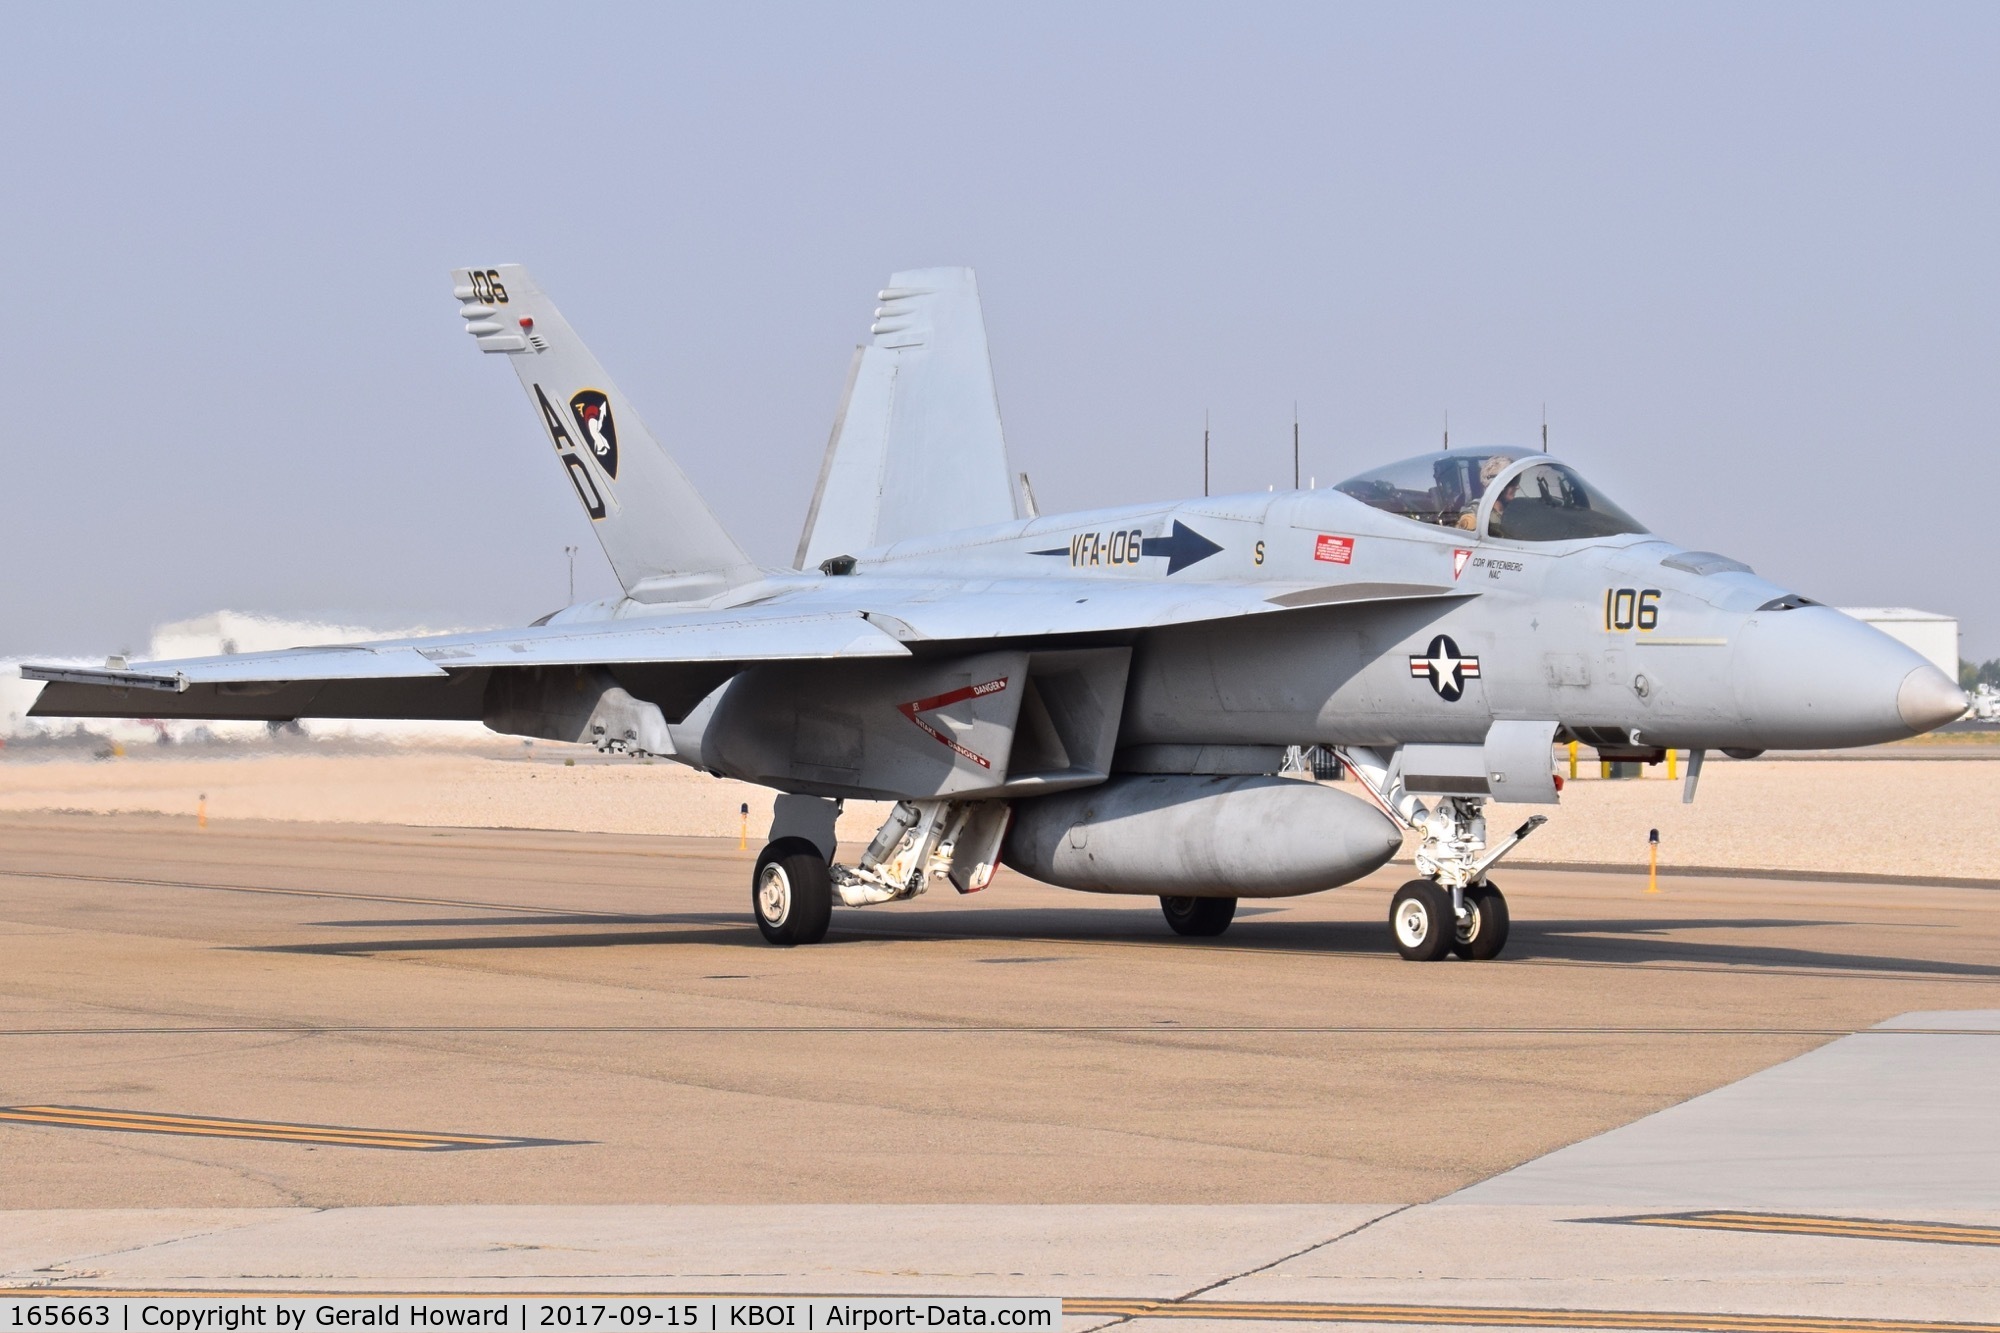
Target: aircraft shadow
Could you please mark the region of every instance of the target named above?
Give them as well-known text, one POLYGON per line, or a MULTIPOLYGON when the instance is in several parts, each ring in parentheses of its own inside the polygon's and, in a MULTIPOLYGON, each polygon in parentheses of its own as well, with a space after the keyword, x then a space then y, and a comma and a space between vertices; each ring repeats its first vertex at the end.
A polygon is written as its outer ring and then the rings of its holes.
MULTIPOLYGON (((466 950, 575 949, 682 944, 700 944, 768 948, 753 925, 739 918, 739 924, 724 928, 520 935, 516 934, 355 940, 272 945, 232 946, 236 951, 331 956, 466 950)), ((405 927, 424 923, 402 922, 405 927)))
POLYGON ((1773 944, 1691 939, 1680 933, 1692 930, 1824 925, 1832 922, 1764 922, 1619 919, 1515 922, 1506 955, 1513 958, 1608 963, 1675 963, 1777 968, 1806 968, 1862 973, 1913 973, 1946 977, 2000 979, 2000 966, 1893 954, 1862 953, 1773 944))
POLYGON ((501 926, 528 926, 697 925, 723 923, 747 923, 745 912, 697 912, 637 914, 599 912, 579 913, 522 913, 497 911, 490 915, 473 917, 368 919, 309 922, 303 924, 319 928, 344 929, 398 929, 489 928, 501 926))
MULTIPOLYGON (((1119 944, 1260 953, 1384 956, 1391 951, 1384 924, 1373 921, 1286 921, 1276 909, 1247 909, 1226 935, 1210 939, 1180 939, 1154 914, 1133 909, 1078 907, 962 912, 947 908, 838 910, 824 946, 945 942, 1119 944)), ((2000 979, 2000 965, 1826 949, 1773 942, 1690 938, 1695 931, 1781 932, 1843 923, 1804 918, 1629 918, 1516 920, 1503 961, 1607 965, 1651 964, 1713 967, 1807 969, 1862 974, 1911 974, 1983 980, 2000 979)), ((346 920, 311 923, 323 928, 398 932, 390 937, 240 947, 247 951, 336 956, 408 952, 534 949, 588 949, 680 945, 768 948, 744 912, 684 912, 652 914, 497 914, 493 916, 346 920), (408 933, 431 930, 467 932, 443 936, 408 933)))

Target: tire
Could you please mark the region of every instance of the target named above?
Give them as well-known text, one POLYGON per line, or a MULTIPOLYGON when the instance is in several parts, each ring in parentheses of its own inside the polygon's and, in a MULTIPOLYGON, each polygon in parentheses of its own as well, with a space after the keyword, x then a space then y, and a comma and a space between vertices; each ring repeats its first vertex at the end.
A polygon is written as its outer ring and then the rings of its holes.
POLYGON ((1214 937, 1223 934, 1232 922, 1238 899, 1231 897, 1183 897, 1161 896, 1159 900, 1164 916, 1175 934, 1188 937, 1214 937))
POLYGON ((1427 962, 1442 959, 1450 951, 1455 935, 1450 895, 1428 880, 1412 880, 1400 888, 1392 900, 1389 916, 1391 934, 1400 955, 1406 960, 1427 962))
POLYGON ((751 885, 752 911, 764 940, 781 947, 817 943, 823 940, 830 924, 833 893, 829 865, 812 843, 800 838, 785 838, 767 845, 758 858, 751 885))
POLYGON ((1454 954, 1463 959, 1481 961, 1495 959, 1502 951, 1509 935, 1510 917, 1506 902, 1498 888, 1490 882, 1466 891, 1464 897, 1470 920, 1457 925, 1451 947, 1454 954))

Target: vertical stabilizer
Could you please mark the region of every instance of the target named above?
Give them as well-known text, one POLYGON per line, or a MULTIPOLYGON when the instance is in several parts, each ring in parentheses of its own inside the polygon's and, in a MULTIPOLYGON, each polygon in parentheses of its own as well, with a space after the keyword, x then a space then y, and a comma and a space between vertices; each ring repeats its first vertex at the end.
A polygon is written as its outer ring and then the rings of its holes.
POLYGON ((648 602, 695 600, 755 579, 760 574, 670 456, 522 266, 504 265, 495 268, 454 270, 452 284, 468 329, 485 352, 508 355, 528 394, 532 408, 627 595, 648 602))
POLYGON ((879 298, 869 343, 857 349, 798 552, 799 567, 904 539, 1025 516, 1011 481, 975 277, 969 268, 936 268, 895 273, 879 298))

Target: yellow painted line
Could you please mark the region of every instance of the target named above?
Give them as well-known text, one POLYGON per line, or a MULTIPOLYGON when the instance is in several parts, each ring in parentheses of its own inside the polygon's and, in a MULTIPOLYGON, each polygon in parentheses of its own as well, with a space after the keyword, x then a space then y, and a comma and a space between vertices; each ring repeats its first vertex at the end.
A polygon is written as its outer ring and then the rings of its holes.
POLYGON ((1064 1316, 1106 1316, 1136 1319, 1159 1318, 1241 1321, 1398 1324, 1402 1325, 1656 1330, 1662 1333, 1982 1333, 2000 1333, 2000 1324, 1844 1318, 1743 1315, 1712 1312, 1639 1311, 1356 1303, 1245 1303, 1202 1300, 1174 1301, 1099 1299, 1064 1299, 1064 1316))
POLYGON ((316 1144, 391 1148, 409 1150, 427 1150, 444 1146, 411 1141, 377 1139, 362 1135, 344 1135, 262 1132, 249 1133, 235 1132, 215 1127, 180 1127, 160 1125, 144 1125, 79 1117, 63 1118, 21 1117, 0 1115, 0 1119, 13 1123, 46 1125, 50 1127, 112 1130, 134 1132, 164 1133, 191 1136, 310 1143, 316 1144))
POLYGON ((2000 1246, 2000 1227, 1933 1222, 1812 1215, 1771 1214, 1709 1210, 1694 1212, 1623 1217, 1592 1220, 1647 1226, 1820 1236, 1982 1246, 2000 1246))
POLYGON ((504 1137, 397 1131, 218 1118, 209 1118, 114 1110, 90 1107, 21 1106, 4 1109, 15 1112, 66 1116, 84 1112, 95 1118, 114 1119, 139 1125, 161 1124, 222 1127, 238 1131, 251 1130, 351 1134, 375 1138, 430 1142, 497 1143, 512 1141, 504 1137))
POLYGON ((0 1108, 0 1122, 51 1127, 117 1131, 417 1151, 435 1151, 553 1145, 560 1141, 512 1137, 399 1131, 356 1127, 255 1121, 152 1113, 92 1107, 35 1105, 0 1108))
POLYGON ((484 1135, 429 1135, 425 1133, 407 1133, 401 1129, 351 1129, 342 1125, 291 1125, 282 1121, 229 1121, 194 1115, 156 1115, 142 1111, 107 1111, 98 1107, 6 1107, 6 1112, 72 1119, 82 1114, 92 1120, 144 1129, 171 1127, 175 1129, 225 1129, 234 1133, 265 1131, 272 1133, 313 1133, 317 1135, 357 1135, 366 1139, 384 1139, 414 1143, 506 1143, 506 1139, 484 1135))
POLYGON ((239 1137, 297 1137, 318 1140, 364 1140, 371 1143, 417 1147, 443 1143, 493 1143, 505 1140, 456 1136, 435 1136, 388 1131, 248 1122, 240 1123, 192 1118, 95 1113, 89 1108, 19 1107, 0 1111, 0 1118, 18 1122, 128 1129, 143 1132, 171 1132, 239 1137))

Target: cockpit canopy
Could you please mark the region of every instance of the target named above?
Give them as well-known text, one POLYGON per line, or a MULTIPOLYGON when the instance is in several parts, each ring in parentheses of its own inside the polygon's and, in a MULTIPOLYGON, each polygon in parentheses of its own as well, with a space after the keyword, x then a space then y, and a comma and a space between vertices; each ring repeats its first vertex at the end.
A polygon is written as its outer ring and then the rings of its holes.
POLYGON ((1411 458, 1340 482, 1338 490, 1377 509, 1426 524, 1479 533, 1483 515, 1485 536, 1529 542, 1573 540, 1646 532, 1642 526, 1569 467, 1532 451, 1462 448, 1411 458))

